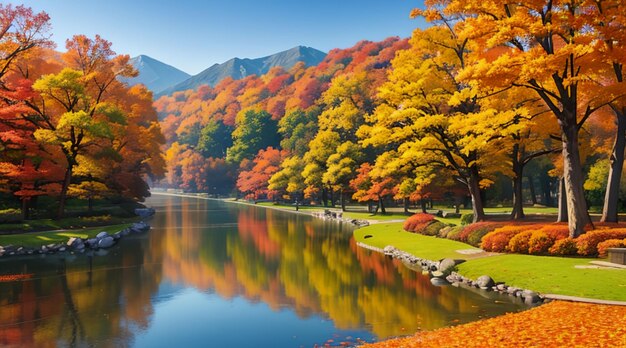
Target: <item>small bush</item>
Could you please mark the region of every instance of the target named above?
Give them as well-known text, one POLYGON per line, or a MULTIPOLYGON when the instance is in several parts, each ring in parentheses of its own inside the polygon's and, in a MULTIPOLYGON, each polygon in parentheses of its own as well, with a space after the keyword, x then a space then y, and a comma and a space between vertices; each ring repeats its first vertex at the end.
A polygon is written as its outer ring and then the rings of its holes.
POLYGON ((599 256, 599 257, 603 257, 603 258, 607 256, 607 249, 612 248, 622 248, 626 247, 626 239, 621 240, 619 239, 610 239, 605 241, 598 243, 597 248, 599 256))
POLYGON ((550 248, 555 244, 556 238, 552 236, 548 235, 549 234, 542 230, 536 230, 538 231, 533 231, 528 242, 528 253, 537 255, 538 254, 544 254, 548 253, 550 248))
POLYGON ((461 215, 461 225, 468 225, 472 223, 473 223, 473 214, 469 213, 466 213, 461 215))
POLYGON ((455 226, 448 232, 447 237, 449 239, 459 241, 459 236, 463 230, 463 226, 455 226))
POLYGON ((553 255, 568 256, 577 255, 577 248, 576 241, 573 239, 568 237, 563 239, 558 240, 554 243, 552 247, 549 248, 549 253, 553 255))
POLYGON ((430 214, 422 213, 418 213, 411 216, 404 222, 403 229, 409 232, 416 232, 420 233, 425 228, 432 222, 435 220, 434 216, 430 214))
POLYGON ((498 228, 488 233, 482 238, 481 247, 484 251, 501 252, 505 252, 508 244, 511 239, 516 235, 527 229, 527 226, 503 226, 505 227, 498 228))
POLYGON ((419 233, 430 236, 437 236, 439 233, 439 231, 447 226, 446 224, 435 220, 429 224, 423 229, 419 233))
POLYGON ((529 242, 532 235, 533 231, 524 231, 517 234, 511 238, 506 248, 506 250, 511 252, 524 254, 528 253, 529 246, 529 242))
POLYGON ((465 226, 459 237, 461 241, 465 242, 474 246, 479 247, 481 243, 482 238, 487 234, 497 228, 502 227, 502 223, 486 222, 478 222, 465 226))
POLYGON ((443 238, 447 238, 448 233, 452 230, 453 226, 449 226, 449 225, 445 227, 440 229, 438 235, 438 237, 443 238))
POLYGON ((580 236, 576 240, 578 254, 586 256, 594 256, 598 254, 598 244, 604 241, 612 239, 622 239, 626 238, 626 229, 610 229, 608 230, 598 230, 590 231, 580 236))

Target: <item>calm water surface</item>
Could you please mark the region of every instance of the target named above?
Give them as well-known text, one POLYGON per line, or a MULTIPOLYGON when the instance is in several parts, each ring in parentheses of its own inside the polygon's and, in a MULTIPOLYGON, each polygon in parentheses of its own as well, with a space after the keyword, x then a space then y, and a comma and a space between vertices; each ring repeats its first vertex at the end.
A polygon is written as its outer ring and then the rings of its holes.
POLYGON ((526 308, 505 297, 451 287, 433 287, 427 277, 407 269, 401 263, 357 247, 352 239, 350 226, 268 209, 190 198, 155 196, 146 202, 159 212, 149 221, 153 228, 147 234, 128 236, 106 253, 5 258, 0 260, 0 275, 22 275, 27 279, 0 282, 0 346, 33 347, 63 346, 136 347, 311 347, 317 344, 339 345, 344 342, 372 341, 476 320, 526 308))

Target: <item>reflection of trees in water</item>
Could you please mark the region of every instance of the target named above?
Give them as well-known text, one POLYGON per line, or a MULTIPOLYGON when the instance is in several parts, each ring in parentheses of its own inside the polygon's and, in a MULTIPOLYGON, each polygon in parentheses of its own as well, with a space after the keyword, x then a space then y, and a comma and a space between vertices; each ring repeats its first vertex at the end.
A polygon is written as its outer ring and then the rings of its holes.
POLYGON ((34 346, 38 347, 55 346, 127 346, 132 344, 134 327, 147 328, 152 310, 151 297, 158 290, 161 268, 157 256, 145 246, 146 239, 129 237, 118 250, 111 250, 112 255, 90 257, 83 255, 64 257, 55 255, 42 258, 18 258, 1 260, 2 274, 33 273, 32 279, 8 283, 0 283, 0 346, 34 346))
MULTIPOLYGON (((354 329, 368 326, 380 337, 402 334, 401 327, 407 330, 430 329, 469 320, 469 315, 481 314, 478 295, 453 287, 434 288, 427 277, 410 270, 397 261, 385 260, 384 256, 359 248, 352 242, 351 233, 336 223, 249 206, 229 206, 237 215, 225 216, 220 212, 216 214, 190 214, 184 210, 171 213, 165 238, 164 275, 172 280, 204 290, 212 289, 223 297, 243 296, 252 301, 263 301, 275 310, 285 307, 292 308, 301 318, 316 314, 331 318, 339 329, 354 329), (237 221, 237 227, 198 229, 212 223, 224 223, 237 221)), ((198 210, 213 207, 215 203, 198 200, 192 208, 198 210)), ((514 310, 512 307, 494 308, 494 314, 514 310)))

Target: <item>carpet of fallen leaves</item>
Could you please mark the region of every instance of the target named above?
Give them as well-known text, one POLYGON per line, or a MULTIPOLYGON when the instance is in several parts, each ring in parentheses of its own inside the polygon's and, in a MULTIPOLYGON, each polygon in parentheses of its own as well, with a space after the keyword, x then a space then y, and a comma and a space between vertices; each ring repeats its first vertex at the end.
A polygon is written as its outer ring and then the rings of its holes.
POLYGON ((420 332, 413 336, 395 339, 363 346, 366 347, 521 347, 626 347, 626 306, 613 306, 555 301, 523 312, 510 314, 454 327, 446 328, 425 332, 420 332))

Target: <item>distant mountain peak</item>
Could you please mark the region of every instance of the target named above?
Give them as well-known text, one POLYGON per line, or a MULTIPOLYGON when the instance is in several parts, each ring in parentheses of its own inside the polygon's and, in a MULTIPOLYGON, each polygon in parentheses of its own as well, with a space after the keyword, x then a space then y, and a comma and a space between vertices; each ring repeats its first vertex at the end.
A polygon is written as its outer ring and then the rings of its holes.
POLYGON ((157 94, 157 96, 164 95, 168 95, 178 91, 193 89, 206 84, 214 86, 225 78, 230 77, 234 79, 241 79, 250 75, 262 75, 268 72, 272 68, 278 66, 283 67, 286 71, 299 62, 304 62, 306 66, 314 66, 320 63, 326 57, 326 53, 310 47, 300 45, 284 51, 271 55, 255 59, 235 57, 220 64, 215 64, 201 72, 157 94))
POLYGON ((159 93, 166 89, 187 79, 192 76, 170 65, 166 64, 146 55, 140 55, 130 59, 130 64, 134 66, 140 74, 134 78, 123 78, 122 81, 127 83, 130 85, 143 84, 155 94, 159 93))

